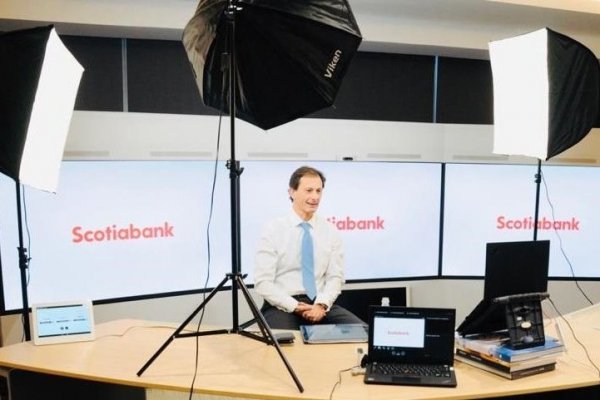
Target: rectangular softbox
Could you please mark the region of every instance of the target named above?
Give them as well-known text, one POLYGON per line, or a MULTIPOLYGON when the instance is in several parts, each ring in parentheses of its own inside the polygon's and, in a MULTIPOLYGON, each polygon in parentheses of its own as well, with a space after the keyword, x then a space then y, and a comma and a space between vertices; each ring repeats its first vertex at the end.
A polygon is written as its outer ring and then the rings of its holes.
POLYGON ((8 32, 0 35, 0 87, 2 91, 0 98, 0 172, 23 184, 46 191, 55 192, 58 184, 58 177, 67 135, 83 68, 65 47, 52 26, 8 32))
POLYGON ((600 105, 600 71, 598 61, 592 52, 580 43, 560 33, 544 28, 521 36, 490 42, 489 47, 493 79, 494 101, 494 154, 523 155, 547 160, 573 146, 586 136, 593 126, 598 126, 600 105))

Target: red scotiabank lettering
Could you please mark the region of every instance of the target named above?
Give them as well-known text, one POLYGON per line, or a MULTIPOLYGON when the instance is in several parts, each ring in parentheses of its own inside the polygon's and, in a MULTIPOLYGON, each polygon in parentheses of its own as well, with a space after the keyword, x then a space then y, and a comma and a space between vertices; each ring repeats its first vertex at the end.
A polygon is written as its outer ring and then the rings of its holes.
POLYGON ((138 227, 131 223, 126 227, 119 228, 117 225, 112 225, 102 229, 89 229, 87 230, 80 226, 76 226, 72 228, 72 242, 77 243, 87 242, 85 243, 112 241, 150 239, 167 238, 174 237, 174 228, 169 222, 165 222, 161 225, 155 226, 138 227))
POLYGON ((343 218, 330 217, 326 219, 335 226, 339 230, 384 230, 384 219, 379 216, 372 219, 367 219, 355 220, 348 216, 343 218))
MULTIPOLYGON (((553 230, 576 231, 580 231, 580 220, 575 217, 565 220, 554 220, 544 217, 537 220, 537 228, 540 230, 553 230)), ((519 219, 510 219, 504 216, 498 216, 496 226, 497 230, 530 230, 534 228, 535 223, 532 217, 526 217, 519 219)))

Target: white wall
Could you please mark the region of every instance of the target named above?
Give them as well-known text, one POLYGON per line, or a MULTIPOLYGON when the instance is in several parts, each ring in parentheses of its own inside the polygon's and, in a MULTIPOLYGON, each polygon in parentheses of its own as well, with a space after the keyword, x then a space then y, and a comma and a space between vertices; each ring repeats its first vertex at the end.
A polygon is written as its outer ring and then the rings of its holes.
MULTIPOLYGON (((492 154, 493 127, 480 125, 455 125, 366 121, 301 119, 266 132, 240 121, 236 121, 236 158, 243 160, 263 159, 286 160, 340 160, 344 157, 352 157, 356 160, 385 161, 533 163, 538 161, 527 158, 492 154)), ((90 112, 75 112, 65 150, 65 159, 99 160, 104 159, 214 159, 218 124, 217 117, 158 114, 90 112)), ((395 286, 410 286, 411 304, 421 306, 448 306, 457 308, 457 323, 461 322, 480 299, 483 291, 481 280, 436 279, 386 283, 353 284, 354 287, 395 286)), ((189 295, 95 306, 97 322, 128 318, 181 322, 191 314, 202 301, 202 295, 189 295)), ((581 143, 554 159, 551 163, 596 165, 600 162, 600 132, 594 129, 581 143)), ((563 314, 588 305, 573 281, 552 281, 549 287, 550 296, 563 314)), ((207 306, 204 323, 231 326, 231 291, 225 291, 217 295, 207 306)), ((20 315, 2 316, 2 336, 4 344, 16 343, 22 339, 20 315)), ((223 127, 220 157, 223 161, 229 158, 229 121, 227 117, 223 120, 223 127)), ((594 302, 600 301, 600 282, 580 282, 581 286, 594 302)), ((250 314, 240 294, 240 322, 247 320, 250 314)))
MULTIPOLYGON (((438 124, 401 122, 312 119, 302 118, 268 131, 264 131, 241 120, 236 120, 236 158, 243 160, 339 160, 350 155, 357 160, 366 161, 480 162, 536 163, 537 160, 527 157, 497 155, 492 153, 493 125, 438 124)), ((214 159, 218 125, 218 117, 168 114, 75 111, 64 155, 66 159, 125 159, 140 160, 163 159, 214 159)), ((564 153, 552 159, 548 164, 580 164, 594 165, 600 163, 600 129, 593 129, 581 142, 564 153)), ((223 117, 219 159, 226 160, 229 156, 230 144, 229 117, 223 117)))

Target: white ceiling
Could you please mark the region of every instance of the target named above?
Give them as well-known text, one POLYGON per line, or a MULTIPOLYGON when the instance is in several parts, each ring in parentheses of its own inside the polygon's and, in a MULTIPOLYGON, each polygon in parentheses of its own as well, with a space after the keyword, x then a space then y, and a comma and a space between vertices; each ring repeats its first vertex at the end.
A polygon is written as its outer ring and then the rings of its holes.
MULTIPOLYGON (((511 37, 545 27, 555 30, 581 42, 592 50, 596 55, 600 56, 600 0, 349 0, 363 35, 362 50, 367 50, 416 54, 432 54, 462 57, 487 58, 487 46, 490 41, 511 37)), ((0 0, 0 30, 12 30, 49 23, 54 23, 59 34, 66 34, 117 37, 179 40, 183 28, 196 9, 197 0, 0 0)))

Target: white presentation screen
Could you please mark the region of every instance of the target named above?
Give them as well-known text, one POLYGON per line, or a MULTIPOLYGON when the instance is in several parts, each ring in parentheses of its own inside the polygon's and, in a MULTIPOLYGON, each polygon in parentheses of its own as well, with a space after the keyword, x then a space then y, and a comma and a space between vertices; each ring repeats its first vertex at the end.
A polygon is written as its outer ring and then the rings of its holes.
MULTIPOLYGON (((53 194, 25 187, 25 208, 28 217, 25 231, 25 245, 31 258, 29 269, 29 300, 31 304, 83 298, 97 300, 197 289, 202 287, 206 276, 206 234, 214 163, 188 162, 142 162, 138 161, 86 162, 63 162, 57 194, 53 194)), ((2 264, 5 310, 16 309, 22 307, 17 248, 18 244, 15 191, 15 182, 6 178, 2 180, 0 217, 2 264)), ((212 263, 220 272, 229 262, 229 239, 228 188, 221 184, 217 189, 215 201, 217 220, 212 227, 212 263)), ((226 180, 225 169, 221 167, 218 178, 222 184, 226 180)))
MULTIPOLYGON (((412 163, 322 162, 309 164, 319 169, 326 175, 326 183, 318 213, 336 225, 344 241, 347 280, 373 279, 396 277, 429 276, 438 275, 441 175, 441 164, 412 163)), ((246 162, 242 187, 243 259, 253 263, 256 247, 262 226, 270 219, 289 213, 291 208, 288 192, 289 177, 293 171, 304 163, 292 162, 246 162)), ((243 268, 251 275, 254 264, 251 268, 243 268)))
MULTIPOLYGON (((96 300, 118 299, 202 289, 209 275, 208 287, 215 287, 231 269, 230 179, 224 162, 219 162, 212 222, 210 226, 210 275, 208 269, 207 235, 214 162, 208 161, 63 161, 57 193, 53 194, 25 187, 23 213, 27 221, 24 225, 25 245, 30 256, 28 292, 30 304, 85 298, 96 300)), ((441 168, 440 164, 326 162, 309 164, 323 170, 327 178, 325 194, 319 211, 340 229, 345 243, 348 280, 437 275, 438 267, 441 168)), ((289 212, 291 206, 287 193, 289 175, 301 162, 241 162, 244 169, 240 177, 242 272, 248 274, 246 284, 252 284, 255 247, 262 224, 271 218, 289 212)), ((4 311, 15 310, 22 306, 20 273, 18 266, 18 237, 15 184, 11 179, 0 175, 0 246, 4 311)))
MULTIPOLYGON (((499 242, 533 240, 533 234, 537 165, 497 165, 447 164, 445 182, 444 230, 442 274, 448 276, 483 276, 485 272, 485 250, 487 242, 499 242)), ((551 240, 549 275, 553 277, 600 277, 600 270, 596 261, 595 249, 600 233, 600 215, 595 208, 600 201, 600 168, 590 167, 541 166, 548 190, 548 197, 543 181, 540 187, 540 195, 538 227, 538 240, 551 240), (573 271, 569 267, 570 261, 573 271)))

